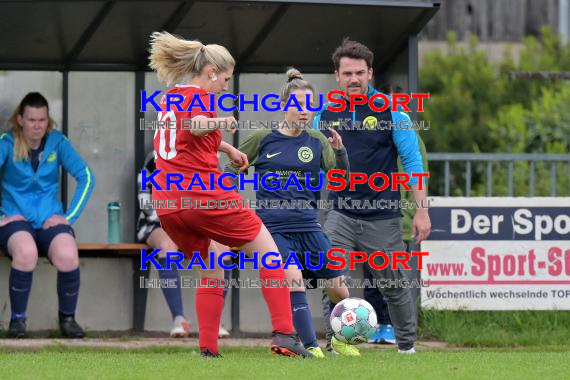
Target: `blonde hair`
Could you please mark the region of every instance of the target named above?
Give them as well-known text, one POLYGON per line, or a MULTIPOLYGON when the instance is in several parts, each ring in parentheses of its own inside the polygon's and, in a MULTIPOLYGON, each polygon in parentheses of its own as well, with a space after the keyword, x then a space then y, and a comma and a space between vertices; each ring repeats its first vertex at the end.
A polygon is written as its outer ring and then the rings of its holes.
POLYGON ((287 82, 282 89, 281 94, 281 99, 279 100, 286 102, 289 98, 291 93, 296 90, 311 90, 315 95, 315 90, 313 86, 307 81, 303 79, 303 75, 296 69, 291 67, 287 70, 286 74, 288 78, 287 82))
POLYGON ((185 76, 194 76, 201 73, 204 68, 208 65, 213 65, 220 71, 224 71, 235 66, 235 60, 226 48, 220 45, 214 44, 205 45, 196 40, 194 41, 186 40, 166 32, 153 32, 150 38, 150 68, 157 72, 158 79, 163 82, 169 85, 175 83, 185 76))
POLYGON ((39 108, 46 107, 48 111, 48 126, 46 132, 46 134, 50 133, 55 127, 55 122, 49 115, 49 106, 45 97, 37 92, 29 92, 22 100, 11 116, 7 123, 10 130, 11 130, 14 137, 14 160, 18 161, 21 160, 26 160, 30 159, 29 154, 29 147, 25 140, 23 133, 23 126, 18 123, 18 116, 23 117, 25 107, 30 107, 39 108))

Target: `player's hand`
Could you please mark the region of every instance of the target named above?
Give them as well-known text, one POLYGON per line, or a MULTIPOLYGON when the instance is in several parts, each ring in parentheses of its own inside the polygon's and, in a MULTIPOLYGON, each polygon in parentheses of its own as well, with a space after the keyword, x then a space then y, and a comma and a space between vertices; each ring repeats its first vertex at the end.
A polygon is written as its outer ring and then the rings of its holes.
POLYGON ((17 214, 8 217, 4 215, 1 219, 0 217, 0 227, 3 227, 8 224, 12 222, 19 221, 23 221, 27 220, 21 215, 17 214))
POLYGON ((249 166, 249 162, 246 154, 242 152, 235 148, 228 152, 228 156, 232 165, 235 166, 239 166, 240 168, 240 172, 244 171, 249 166))
POLYGON ((228 117, 226 117, 224 121, 227 123, 226 131, 232 134, 235 134, 238 124, 236 119, 232 116, 228 117))
POLYGON ((42 229, 47 229, 61 224, 70 225, 69 221, 64 217, 60 215, 53 215, 45 221, 42 227, 42 229))
POLYGON ((428 211, 427 209, 417 209, 412 224, 412 234, 417 244, 419 244, 424 240, 428 238, 431 232, 431 223, 428 211))
POLYGON ((338 132, 330 128, 329 129, 329 130, 332 136, 328 138, 329 143, 330 143, 334 150, 340 150, 344 147, 343 144, 342 139, 338 132))

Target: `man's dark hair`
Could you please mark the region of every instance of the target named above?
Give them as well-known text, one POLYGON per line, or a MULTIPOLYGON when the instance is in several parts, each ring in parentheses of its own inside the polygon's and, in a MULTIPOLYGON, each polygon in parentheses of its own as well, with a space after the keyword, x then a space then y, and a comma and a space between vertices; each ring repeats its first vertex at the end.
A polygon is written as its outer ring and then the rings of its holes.
POLYGON ((373 64, 374 54, 369 48, 362 44, 356 41, 350 40, 347 36, 343 41, 341 45, 336 49, 332 56, 333 61, 335 70, 339 70, 340 62, 341 58, 346 57, 356 59, 361 59, 365 60, 368 68, 371 68, 373 64))

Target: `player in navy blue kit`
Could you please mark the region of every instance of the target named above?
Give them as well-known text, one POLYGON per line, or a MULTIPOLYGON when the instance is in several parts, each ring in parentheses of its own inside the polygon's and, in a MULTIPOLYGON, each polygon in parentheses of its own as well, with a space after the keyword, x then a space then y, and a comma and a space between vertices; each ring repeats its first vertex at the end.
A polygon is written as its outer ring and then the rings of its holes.
MULTIPOLYGON (((279 129, 258 131, 251 134, 238 149, 248 156, 249 164, 254 166, 260 177, 269 172, 279 174, 280 190, 270 191, 260 186, 257 196, 258 200, 279 200, 281 205, 286 201, 310 201, 313 209, 297 207, 290 203, 291 208, 258 208, 257 212, 271 233, 286 264, 292 251, 298 257, 300 265, 304 265, 307 258, 303 255, 310 254, 309 261, 312 266, 319 264, 319 251, 323 252, 321 270, 304 270, 306 279, 333 279, 333 287, 325 289, 334 305, 349 296, 348 288, 341 282, 345 271, 326 268, 327 261, 326 252, 333 247, 329 239, 318 222, 318 211, 316 203, 319 192, 306 189, 305 175, 310 172, 311 182, 317 179, 322 168, 326 171, 337 168, 349 172, 349 165, 346 152, 339 134, 335 130, 328 139, 319 131, 313 130, 311 126, 312 112, 307 109, 307 97, 312 100, 315 93, 313 86, 303 78, 299 71, 292 69, 287 71, 288 80, 281 94, 282 110, 291 95, 295 96, 302 111, 293 105, 284 112, 284 120, 279 125, 279 129), (293 172, 298 177, 301 188, 294 185, 284 190, 284 185, 293 172)), ((317 358, 324 358, 324 354, 318 345, 304 285, 299 286, 303 278, 303 273, 295 263, 285 269, 290 284, 291 298, 294 325, 305 347, 317 358)), ((334 341, 337 352, 353 356, 359 355, 357 348, 338 341, 334 341)), ((235 173, 239 171, 239 165, 235 164, 228 169, 235 173)))

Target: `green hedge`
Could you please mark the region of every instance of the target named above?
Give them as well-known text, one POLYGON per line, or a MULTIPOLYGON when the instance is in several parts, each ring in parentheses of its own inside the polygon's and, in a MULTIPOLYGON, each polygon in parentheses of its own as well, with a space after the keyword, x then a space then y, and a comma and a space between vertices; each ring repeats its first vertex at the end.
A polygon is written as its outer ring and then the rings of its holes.
MULTIPOLYGON (((539 38, 529 37, 525 39, 519 63, 515 64, 508 52, 500 65, 491 63, 485 52, 478 48, 478 41, 473 37, 466 48, 458 47, 454 33, 449 34, 449 48, 447 54, 436 51, 427 54, 420 72, 420 91, 430 93, 430 99, 425 102, 425 112, 419 114, 422 120, 431 121, 430 130, 421 132, 429 152, 542 153, 568 153, 570 149, 570 80, 527 80, 510 78, 509 71, 570 71, 570 44, 562 44, 558 36, 545 27, 539 38)), ((528 195, 529 187, 528 163, 518 163, 514 169, 515 195, 528 195)), ((550 195, 550 166, 540 164, 536 169, 535 195, 550 195)), ((485 164, 472 166, 472 195, 485 195, 487 190, 485 164)), ((507 164, 494 164, 493 195, 507 195, 507 164)), ((453 164, 452 169, 452 196, 462 196, 465 185, 465 164, 453 164)), ((430 194, 443 195, 443 165, 430 164, 430 194)), ((570 195, 570 163, 564 163, 557 166, 558 183, 557 190, 559 195, 570 195)))

